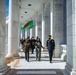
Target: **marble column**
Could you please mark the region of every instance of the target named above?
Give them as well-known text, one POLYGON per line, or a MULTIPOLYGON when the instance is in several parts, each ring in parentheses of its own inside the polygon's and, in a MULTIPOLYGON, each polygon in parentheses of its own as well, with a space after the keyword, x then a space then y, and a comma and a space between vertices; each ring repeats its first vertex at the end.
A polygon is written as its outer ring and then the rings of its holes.
POLYGON ((9 23, 8 18, 9 20, 8 16, 6 19, 6 53, 7 55, 8 47, 8 21, 9 23))
POLYGON ((51 0, 50 3, 50 34, 52 37, 53 39, 53 0, 51 0))
POLYGON ((63 11, 64 5, 64 0, 59 1, 61 0, 51 0, 50 3, 50 13, 51 17, 50 15, 51 19, 50 18, 51 22, 50 20, 51 24, 50 22, 51 26, 50 29, 51 27, 51 34, 54 40, 55 40, 55 45, 56 43, 55 48, 54 52, 55 51, 54 53, 54 57, 60 57, 61 55, 61 44, 64 43, 64 30, 65 32, 64 27, 64 18, 63 13, 64 15, 63 11))
POLYGON ((42 15, 42 46, 45 46, 45 18, 43 14, 42 15))
POLYGON ((25 30, 22 30, 22 38, 25 39, 25 30))
POLYGON ((18 0, 9 0, 9 18, 8 31, 8 52, 6 56, 7 60, 9 57, 10 59, 14 56, 18 56, 18 29, 19 25, 18 27, 19 23, 19 11, 18 0))
POLYGON ((42 22, 37 22, 38 28, 38 36, 42 42, 42 30, 41 27, 42 29, 41 23, 42 22))
POLYGON ((21 30, 21 35, 20 33, 21 37, 21 40, 23 38, 24 40, 25 36, 25 31, 23 30, 21 30))
POLYGON ((49 16, 45 16, 45 48, 46 46, 46 42, 48 38, 48 36, 50 33, 50 17, 49 16))
POLYGON ((67 2, 67 59, 66 66, 66 70, 69 74, 70 75, 76 75, 76 0, 67 0, 66 4, 67 2))
POLYGON ((33 33, 32 34, 34 37, 35 39, 35 26, 31 29, 33 29, 33 33))
POLYGON ((21 34, 20 31, 20 25, 19 23, 18 32, 18 45, 17 43, 18 47, 18 51, 19 51, 21 46, 20 45, 21 34))
POLYGON ((5 74, 8 69, 7 65, 6 65, 5 61, 6 47, 6 25, 5 22, 6 24, 6 20, 5 11, 6 7, 5 4, 6 6, 6 1, 4 0, 0 0, 0 75, 5 75, 5 74))
POLYGON ((38 35, 38 28, 37 19, 35 22, 35 37, 39 36, 38 35))
POLYGON ((29 29, 30 31, 30 38, 32 38, 32 35, 35 39, 35 24, 33 19, 33 28, 29 29))
POLYGON ((30 39, 33 35, 33 29, 30 29, 30 39))
POLYGON ((30 36, 30 29, 27 29, 27 36, 31 37, 30 36))
POLYGON ((27 30, 25 30, 25 38, 27 38, 27 30))

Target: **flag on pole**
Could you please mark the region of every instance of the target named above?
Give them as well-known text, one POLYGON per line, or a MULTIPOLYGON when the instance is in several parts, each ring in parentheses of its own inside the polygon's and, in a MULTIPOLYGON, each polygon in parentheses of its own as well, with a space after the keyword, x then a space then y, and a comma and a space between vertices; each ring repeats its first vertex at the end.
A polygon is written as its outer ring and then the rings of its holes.
POLYGON ((21 29, 24 30, 28 29, 33 28, 33 20, 31 20, 26 23, 27 24, 21 25, 21 29))

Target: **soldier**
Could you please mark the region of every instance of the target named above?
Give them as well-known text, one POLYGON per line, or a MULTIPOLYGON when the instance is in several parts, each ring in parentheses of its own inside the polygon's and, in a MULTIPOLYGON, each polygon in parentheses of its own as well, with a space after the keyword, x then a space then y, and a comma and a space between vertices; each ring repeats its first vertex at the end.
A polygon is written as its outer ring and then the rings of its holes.
POLYGON ((49 53, 50 62, 51 64, 53 53, 53 52, 55 48, 55 43, 54 39, 51 39, 51 35, 48 35, 48 39, 46 43, 46 45, 48 49, 49 53))
POLYGON ((31 52, 33 55, 35 47, 35 41, 36 41, 33 36, 30 41, 31 42, 31 46, 32 52, 31 52))
POLYGON ((44 50, 44 47, 42 45, 39 37, 37 37, 35 45, 36 45, 36 60, 39 59, 37 60, 41 61, 41 46, 44 50))
POLYGON ((29 63, 29 53, 30 47, 30 43, 28 38, 27 37, 24 43, 25 51, 25 58, 29 63))

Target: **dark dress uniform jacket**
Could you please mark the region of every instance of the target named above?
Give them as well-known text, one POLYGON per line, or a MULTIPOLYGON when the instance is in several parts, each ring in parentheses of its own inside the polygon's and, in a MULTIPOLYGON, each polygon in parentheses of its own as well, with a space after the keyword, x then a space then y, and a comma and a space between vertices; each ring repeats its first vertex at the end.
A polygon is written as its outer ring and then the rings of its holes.
POLYGON ((48 39, 46 45, 48 47, 48 51, 50 51, 54 50, 55 46, 55 43, 53 39, 48 39))
POLYGON ((31 39, 31 48, 34 49, 35 47, 35 39, 31 39))

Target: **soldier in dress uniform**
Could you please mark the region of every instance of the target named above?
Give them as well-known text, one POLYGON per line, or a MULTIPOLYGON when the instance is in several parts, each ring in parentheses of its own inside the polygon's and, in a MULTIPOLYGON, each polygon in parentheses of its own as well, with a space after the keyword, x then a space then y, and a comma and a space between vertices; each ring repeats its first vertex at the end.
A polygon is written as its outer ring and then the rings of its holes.
POLYGON ((51 39, 51 35, 48 35, 48 41, 47 39, 46 45, 48 49, 50 62, 51 64, 53 53, 53 52, 55 48, 55 43, 54 39, 51 39))
POLYGON ((36 40, 35 40, 33 36, 32 37, 30 41, 31 43, 31 47, 32 53, 31 51, 32 55, 34 53, 35 45, 36 40))

